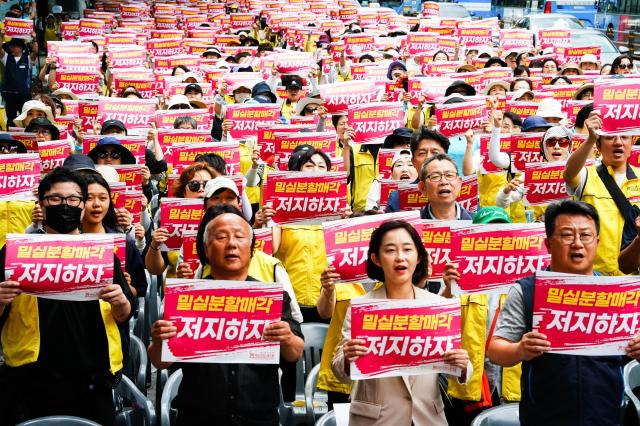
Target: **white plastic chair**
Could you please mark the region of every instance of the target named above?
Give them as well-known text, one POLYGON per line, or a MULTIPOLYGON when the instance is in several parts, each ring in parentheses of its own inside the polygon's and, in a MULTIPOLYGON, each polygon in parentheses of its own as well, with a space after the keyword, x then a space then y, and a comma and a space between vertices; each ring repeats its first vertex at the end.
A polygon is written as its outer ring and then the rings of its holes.
POLYGON ((183 376, 181 368, 172 374, 167 381, 162 392, 160 412, 160 426, 171 426, 171 418, 172 410, 171 406, 172 402, 177 395, 180 387, 183 376))
POLYGON ((18 424, 17 426, 48 426, 52 425, 71 426, 100 426, 99 424, 90 420, 83 418, 72 416, 47 416, 26 421, 18 424))
POLYGON ((624 368, 624 390, 625 394, 629 401, 633 406, 635 412, 637 413, 638 419, 640 419, 640 400, 632 390, 640 386, 640 364, 635 360, 626 364, 624 368))
POLYGON ((320 418, 315 424, 315 426, 336 426, 336 420, 334 411, 332 410, 327 413, 320 418))
POLYGON ((520 426, 519 415, 519 404, 515 403, 510 404, 505 404, 494 407, 485 411, 476 416, 470 426, 520 426))

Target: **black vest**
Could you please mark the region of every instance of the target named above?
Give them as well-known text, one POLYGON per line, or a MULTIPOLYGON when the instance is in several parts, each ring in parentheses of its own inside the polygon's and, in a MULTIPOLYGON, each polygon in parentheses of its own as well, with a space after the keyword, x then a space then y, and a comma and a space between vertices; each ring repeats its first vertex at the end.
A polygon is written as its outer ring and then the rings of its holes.
MULTIPOLYGON (((521 426, 608 426, 619 425, 624 394, 623 385, 623 366, 628 359, 622 356, 581 356, 554 354, 545 354, 530 361, 522 361, 520 415, 521 426)), ((518 281, 523 291, 526 332, 532 331, 534 289, 535 275, 518 281)))
POLYGON ((26 95, 30 94, 31 84, 31 69, 29 65, 29 60, 28 53, 24 52, 17 62, 13 55, 8 54, 5 66, 5 71, 4 82, 2 88, 2 92, 26 95))

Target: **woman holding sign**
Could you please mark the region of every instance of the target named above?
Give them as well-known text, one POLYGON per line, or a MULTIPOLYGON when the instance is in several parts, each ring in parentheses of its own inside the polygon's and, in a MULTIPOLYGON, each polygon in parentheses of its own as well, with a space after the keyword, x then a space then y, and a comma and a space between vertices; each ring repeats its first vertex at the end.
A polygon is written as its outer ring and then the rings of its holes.
MULTIPOLYGON (((350 416, 349 424, 353 426, 364 425, 448 425, 444 413, 444 405, 440 395, 437 373, 417 375, 377 378, 356 381, 351 395, 350 416)), ((384 285, 366 295, 362 299, 394 299, 401 300, 422 299, 434 304, 441 303, 444 299, 415 285, 427 277, 428 257, 417 231, 409 223, 395 220, 383 224, 372 233, 367 262, 367 273, 371 279, 383 282, 384 285)), ((351 367, 359 358, 368 354, 370 350, 363 339, 351 339, 351 309, 346 316, 342 332, 343 340, 333 359, 332 368, 337 377, 344 382, 350 381, 351 367)), ((467 352, 463 349, 447 350, 443 356, 444 364, 462 369, 458 380, 464 382, 470 377, 472 369, 467 352)))

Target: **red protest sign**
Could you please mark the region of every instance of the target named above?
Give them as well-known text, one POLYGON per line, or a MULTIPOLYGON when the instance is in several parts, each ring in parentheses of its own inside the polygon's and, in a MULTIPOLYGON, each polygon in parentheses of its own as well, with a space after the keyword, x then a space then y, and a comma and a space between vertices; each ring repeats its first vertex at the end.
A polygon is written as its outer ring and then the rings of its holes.
POLYGON ((90 19, 82 18, 79 23, 79 27, 78 34, 80 37, 95 36, 102 36, 105 32, 105 22, 101 20, 97 19, 90 19))
POLYGON ((566 47, 570 46, 571 40, 571 34, 570 30, 554 29, 541 30, 538 33, 538 43, 541 49, 544 49, 548 47, 566 47))
POLYGON ((0 201, 23 200, 32 200, 36 198, 32 189, 38 186, 40 178, 40 158, 38 153, 30 153, 28 154, 8 154, 0 155, 0 201))
POLYGON ((133 87, 141 94, 143 99, 150 99, 154 98, 157 94, 156 87, 156 82, 154 78, 133 79, 131 78, 123 78, 119 75, 114 76, 114 81, 116 93, 122 93, 123 90, 129 87, 133 87))
POLYGON ((231 121, 232 127, 229 134, 235 139, 244 139, 256 135, 258 129, 258 125, 265 124, 272 124, 279 121, 280 113, 280 106, 276 104, 233 104, 227 106, 226 111, 225 118, 231 121))
POLYGON ((135 128, 148 128, 150 123, 154 120, 157 104, 155 99, 101 98, 98 104, 98 115, 103 123, 108 120, 119 120, 123 122, 128 129, 135 128))
POLYGON ((312 54, 304 52, 294 52, 290 53, 278 53, 265 58, 273 61, 273 67, 283 74, 289 74, 307 70, 307 71, 314 67, 316 62, 312 54))
POLYGON ((378 152, 378 156, 379 172, 381 179, 392 179, 392 162, 395 155, 402 150, 398 149, 387 149, 381 148, 378 152))
POLYGON ((128 212, 132 214, 132 223, 136 224, 141 222, 141 216, 143 208, 143 199, 145 196, 140 188, 135 190, 127 189, 125 192, 124 207, 128 212))
POLYGON ((251 29, 255 19, 255 15, 251 13, 230 13, 231 28, 233 31, 244 30, 249 30, 251 29))
POLYGON ((428 372, 445 372, 451 374, 460 374, 460 369, 444 364, 443 357, 447 351, 460 348, 461 342, 461 329, 460 306, 458 301, 445 299, 411 300, 375 300, 363 298, 358 298, 351 301, 351 339, 364 339, 369 353, 359 357, 351 365, 351 376, 352 380, 424 374, 428 372))
POLYGON ((382 214, 327 222, 322 223, 326 253, 328 263, 334 266, 340 273, 340 282, 355 282, 370 281, 366 271, 366 263, 371 233, 383 223, 392 220, 403 220, 414 226, 419 233, 421 229, 421 220, 418 211, 407 212, 382 214))
POLYGON ((147 50, 155 57, 169 56, 178 55, 183 53, 182 42, 182 38, 178 38, 166 39, 155 39, 147 40, 146 45, 147 50))
POLYGON ((525 50, 533 48, 533 34, 529 31, 525 29, 500 29, 500 46, 504 51, 517 50, 525 50))
MULTIPOLYGON (((480 170, 482 174, 502 173, 504 170, 498 167, 492 162, 490 161, 489 154, 489 145, 492 137, 491 134, 482 134, 480 137, 480 146, 481 166, 480 170)), ((500 152, 505 153, 509 153, 511 148, 511 136, 508 134, 500 134, 500 152)))
POLYGON ((345 50, 347 55, 352 56, 359 56, 374 49, 374 36, 365 34, 350 34, 343 37, 345 45, 345 50))
POLYGON ((160 213, 160 223, 163 228, 167 229, 169 236, 167 240, 162 246, 162 251, 179 250, 182 245, 182 235, 188 231, 197 231, 200 222, 204 213, 204 211, 202 199, 166 198, 161 200, 160 213))
POLYGON ((506 100, 506 107, 507 111, 511 112, 525 118, 527 117, 536 115, 540 103, 533 101, 516 101, 506 100))
POLYGON ((109 182, 108 181, 111 193, 111 198, 113 205, 115 209, 120 209, 124 208, 125 202, 126 185, 122 182, 109 182))
POLYGON ((141 190, 142 181, 142 177, 141 175, 144 164, 137 164, 135 165, 112 165, 118 173, 120 182, 123 182, 128 190, 141 190))
POLYGON ((324 105, 330 114, 344 114, 350 105, 357 105, 376 101, 376 86, 374 82, 366 80, 364 81, 353 81, 343 82, 321 85, 318 87, 320 92, 321 98, 326 101, 324 105))
POLYGON ((551 260, 544 244, 545 235, 544 224, 540 223, 527 223, 525 224, 490 224, 486 225, 470 224, 462 224, 451 227, 452 257, 459 267, 461 278, 456 285, 463 293, 505 293, 508 287, 519 279, 530 275, 545 268, 551 260))
POLYGON ((599 110, 603 123, 601 132, 607 134, 625 134, 627 135, 640 134, 640 83, 633 79, 623 79, 619 80, 596 80, 594 83, 594 97, 593 101, 599 110))
POLYGON ((425 1, 422 5, 422 16, 429 17, 439 17, 439 5, 437 2, 433 1, 425 1))
POLYGON ((492 44, 492 28, 479 28, 463 27, 458 29, 458 35, 460 44, 468 47, 473 46, 486 46, 492 44))
POLYGON ((268 175, 264 188, 263 203, 269 203, 277 211, 273 219, 276 223, 283 224, 303 221, 320 223, 328 218, 337 216, 340 210, 346 208, 346 173, 342 172, 310 173, 306 172, 273 172, 268 175))
POLYGON ((408 34, 405 43, 405 47, 406 51, 408 51, 410 55, 416 55, 421 53, 430 52, 437 50, 438 46, 438 35, 433 33, 415 33, 411 32, 413 33, 408 34))
POLYGON ((38 143, 38 148, 41 161, 41 173, 47 173, 51 171, 55 168, 61 166, 66 158, 70 155, 71 148, 68 140, 57 140, 55 141, 50 141, 46 142, 42 141, 38 143))
POLYGON ((478 178, 477 174, 473 174, 468 176, 463 177, 459 196, 457 197, 457 201, 461 207, 471 212, 476 212, 478 208, 479 204, 478 189, 478 178))
POLYGON ((63 300, 97 300, 101 287, 113 283, 114 263, 114 234, 87 234, 75 235, 53 234, 7 234, 6 247, 5 274, 6 278, 19 282, 22 292, 40 297, 63 300))
POLYGON ((526 168, 526 163, 535 163, 545 161, 540 152, 540 146, 544 133, 540 132, 538 133, 513 133, 511 136, 511 147, 513 171, 516 172, 524 172, 526 168))
POLYGON ((212 143, 196 144, 174 145, 172 150, 173 158, 173 171, 178 174, 185 168, 192 165, 198 155, 213 153, 218 155, 224 159, 226 164, 227 175, 233 175, 240 172, 240 161, 239 144, 236 142, 227 142, 223 143, 212 143))
POLYGON ((108 52, 111 67, 116 68, 122 68, 141 67, 145 66, 147 60, 145 48, 142 46, 137 46, 121 47, 119 46, 110 48, 108 52))
POLYGON ((536 274, 533 311, 534 319, 534 331, 545 334, 551 345, 546 352, 564 354, 602 356, 626 355, 626 349, 631 339, 637 335, 640 330, 640 282, 637 277, 619 277, 561 274, 542 271, 536 274))
POLYGON ((185 117, 185 116, 193 118, 196 122, 197 128, 199 130, 206 130, 211 128, 211 115, 208 109, 191 109, 169 110, 160 110, 156 111, 155 116, 156 125, 158 129, 163 128, 173 128, 175 122, 178 117, 185 117))
POLYGON ((400 211, 419 210, 425 207, 428 202, 428 198, 420 190, 417 184, 400 182, 398 185, 398 193, 399 207, 400 211))
POLYGON ((300 145, 307 144, 330 155, 336 152, 337 140, 337 135, 333 132, 314 132, 284 133, 275 133, 275 155, 277 162, 281 170, 286 170, 288 161, 296 147, 300 145))
POLYGON ((120 266, 123 272, 125 271, 126 263, 126 235, 121 233, 112 234, 114 238, 114 242, 115 248, 114 253, 120 262, 120 266))
POLYGON ((81 71, 64 70, 56 73, 56 82, 60 88, 68 89, 77 95, 86 94, 97 94, 98 92, 100 77, 100 73, 93 71, 94 72, 89 71, 85 72, 81 71))
POLYGON ((62 39, 66 41, 67 40, 75 40, 78 35, 80 25, 79 20, 74 20, 76 21, 61 22, 61 27, 62 39))
POLYGON ((176 129, 160 128, 158 131, 158 141, 163 150, 166 158, 173 158, 172 149, 172 145, 194 144, 211 143, 212 139, 210 131, 206 130, 176 129))
MULTIPOLYGON (((592 46, 572 47, 560 47, 555 49, 563 58, 565 63, 566 62, 579 64, 581 60, 583 55, 588 54, 595 55, 598 60, 600 60, 601 54, 601 47, 596 45, 592 46)), ((572 78, 572 82, 575 83, 572 78)))
POLYGON ((276 151, 276 133, 297 133, 304 129, 315 130, 315 125, 300 124, 292 125, 278 123, 270 125, 259 125, 257 133, 257 141, 260 151, 260 157, 266 164, 273 165, 276 159, 275 157, 276 151))
POLYGON ((391 193, 398 190, 398 182, 394 180, 388 179, 382 179, 380 183, 380 194, 379 209, 384 210, 388 203, 389 197, 391 193))
MULTIPOLYGON (((110 136, 112 137, 116 137, 124 147, 130 151, 136 160, 136 164, 144 164, 145 160, 145 152, 147 139, 143 137, 129 136, 110 136)), ((86 134, 83 140, 83 154, 88 155, 91 150, 96 146, 99 141, 105 137, 104 135, 96 135, 86 134)))
POLYGON ((563 173, 566 165, 565 161, 551 162, 529 163, 526 166, 524 182, 526 187, 525 200, 525 204, 532 206, 546 205, 552 202, 568 198, 570 197, 566 189, 566 185, 563 177, 563 173))
POLYGON ((195 231, 190 231, 183 233, 182 250, 182 261, 190 266, 191 271, 195 273, 201 264, 197 252, 197 247, 196 243, 197 237, 197 230, 195 231))
POLYGON ((31 36, 34 31, 33 20, 29 19, 20 19, 8 17, 5 17, 4 22, 4 32, 7 37, 16 38, 31 38, 31 36))
POLYGON ((482 123, 486 118, 486 102, 483 100, 479 100, 438 106, 436 109, 436 115, 439 126, 439 131, 446 136, 451 136, 464 133, 468 130, 481 127, 482 123))
POLYGON ((98 72, 100 68, 100 62, 98 54, 86 54, 80 53, 78 54, 68 54, 60 55, 57 59, 59 68, 57 74, 67 70, 75 72, 81 71, 88 72, 98 72))
POLYGON ((382 143, 385 137, 392 133, 396 129, 405 126, 405 114, 403 106, 400 102, 377 102, 360 105, 352 105, 348 107, 348 122, 350 127, 354 129, 355 133, 353 141, 360 144, 373 143, 382 143))
POLYGON ((422 220, 422 236, 423 244, 429 255, 429 263, 431 270, 429 280, 439 280, 443 278, 444 274, 444 268, 446 264, 451 262, 451 225, 455 223, 451 221, 429 220, 422 220))
POLYGON ((262 252, 269 255, 272 255, 273 249, 273 229, 269 228, 254 229, 255 243, 254 249, 262 252))
POLYGON ((214 363, 278 364, 280 357, 280 343, 265 341, 262 336, 266 325, 281 319, 283 298, 282 286, 274 283, 230 281, 168 279, 165 290, 164 319, 174 323, 178 330, 177 336, 163 342, 162 361, 214 363))

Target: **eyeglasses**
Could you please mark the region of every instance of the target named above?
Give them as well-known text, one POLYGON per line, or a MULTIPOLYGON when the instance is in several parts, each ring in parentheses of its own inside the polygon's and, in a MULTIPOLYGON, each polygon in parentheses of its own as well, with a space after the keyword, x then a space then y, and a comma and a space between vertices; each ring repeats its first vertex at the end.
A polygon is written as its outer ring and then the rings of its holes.
POLYGON ((634 66, 631 64, 622 63, 618 65, 618 68, 623 69, 630 69, 634 66))
POLYGON ((545 143, 548 148, 552 148, 558 145, 562 148, 567 148, 570 144, 570 140, 566 138, 550 138, 545 141, 545 143))
POLYGON ((194 192, 198 192, 202 187, 203 191, 208 181, 209 180, 203 181, 199 181, 196 180, 188 182, 187 187, 190 191, 194 192))
POLYGON ((447 181, 450 182, 455 180, 458 176, 458 174, 454 172, 447 172, 443 174, 441 173, 433 173, 429 175, 426 176, 426 180, 428 180, 431 182, 440 182, 443 178, 447 181))
POLYGON ((111 157, 111 159, 116 160, 121 158, 121 153, 118 151, 112 151, 110 152, 106 151, 102 151, 97 154, 98 159, 105 159, 109 157, 111 157))
POLYGON ((45 129, 39 128, 41 129, 36 129, 32 132, 35 133, 37 135, 47 136, 51 136, 52 134, 50 130, 49 129, 45 129))
POLYGON ((50 195, 44 197, 44 200, 47 201, 48 205, 56 205, 65 204, 76 207, 82 203, 83 199, 82 197, 74 195, 65 197, 58 195, 50 195))
POLYGON ((576 240, 576 235, 577 235, 581 243, 585 245, 591 244, 595 239, 595 234, 591 232, 581 232, 577 234, 573 232, 563 232, 559 235, 553 235, 559 238, 561 244, 566 245, 572 245, 576 240))
POLYGON ((18 146, 14 145, 12 145, 0 144, 0 153, 4 154, 11 153, 16 153, 18 150, 18 146))

